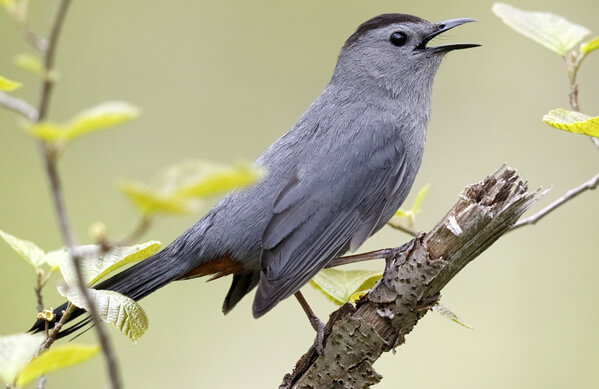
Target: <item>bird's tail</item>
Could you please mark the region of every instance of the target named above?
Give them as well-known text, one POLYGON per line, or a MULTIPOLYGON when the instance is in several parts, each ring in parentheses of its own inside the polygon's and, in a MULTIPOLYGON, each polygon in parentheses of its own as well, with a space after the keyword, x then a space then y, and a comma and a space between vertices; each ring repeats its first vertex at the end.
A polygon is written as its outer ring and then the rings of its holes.
MULTIPOLYGON (((174 280, 178 279, 187 272, 185 261, 178 261, 171 256, 168 248, 156 254, 108 279, 95 286, 95 289, 111 290, 125 295, 135 300, 139 300, 174 280)), ((74 332, 88 324, 90 320, 87 316, 69 327, 64 327, 59 333, 57 337, 61 338, 74 332)), ((66 302, 54 310, 55 318, 50 324, 50 328, 61 319, 63 313, 67 306, 66 302)), ((38 319, 29 332, 36 332, 45 331, 46 323, 43 319, 38 319)), ((70 323, 85 313, 84 309, 76 308, 65 323, 70 323)))

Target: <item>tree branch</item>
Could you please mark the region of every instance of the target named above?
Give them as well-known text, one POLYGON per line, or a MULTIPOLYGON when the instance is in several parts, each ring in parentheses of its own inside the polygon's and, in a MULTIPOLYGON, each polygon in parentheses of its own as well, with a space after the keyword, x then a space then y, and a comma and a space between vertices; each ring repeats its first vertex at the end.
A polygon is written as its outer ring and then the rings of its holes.
POLYGON ((512 230, 519 228, 526 225, 538 223, 537 222, 541 219, 554 210, 563 204, 574 198, 580 194, 588 190, 592 190, 596 188, 599 184, 599 173, 593 177, 593 178, 577 187, 572 189, 568 191, 561 197, 537 213, 531 216, 521 220, 516 223, 512 228, 512 230))
MULTIPOLYGON (((80 261, 81 257, 76 250, 76 242, 67 218, 59 175, 57 169, 57 151, 52 144, 41 142, 40 147, 51 189, 54 206, 62 236, 71 256, 76 273, 77 285, 81 292, 88 307, 88 312, 95 327, 98 338, 104 357, 107 366, 111 387, 115 389, 121 388, 121 384, 116 357, 109 340, 104 324, 99 317, 96 306, 90 296, 82 274, 80 261)), ((52 25, 44 58, 44 65, 47 75, 54 69, 55 55, 58 38, 68 9, 71 2, 70 0, 61 0, 52 25)), ((42 121, 46 118, 49 107, 50 98, 54 87, 54 80, 50 77, 46 77, 43 81, 38 108, 37 122, 42 121)), ((50 347, 58 332, 54 328, 44 345, 45 349, 50 347)))
POLYGON ((406 336, 433 305, 439 300, 441 289, 471 261, 509 230, 522 214, 546 192, 539 190, 529 193, 516 171, 510 168, 505 168, 488 177, 481 182, 468 186, 459 197, 458 201, 431 231, 420 236, 398 249, 389 249, 385 254, 392 253, 382 279, 370 292, 359 300, 356 306, 347 303, 332 314, 326 327, 324 353, 319 356, 313 347, 298 361, 292 373, 286 375, 280 388, 319 388, 324 387, 347 388, 366 388, 380 381, 382 377, 374 369, 372 365, 383 353, 394 349, 404 343, 406 336))

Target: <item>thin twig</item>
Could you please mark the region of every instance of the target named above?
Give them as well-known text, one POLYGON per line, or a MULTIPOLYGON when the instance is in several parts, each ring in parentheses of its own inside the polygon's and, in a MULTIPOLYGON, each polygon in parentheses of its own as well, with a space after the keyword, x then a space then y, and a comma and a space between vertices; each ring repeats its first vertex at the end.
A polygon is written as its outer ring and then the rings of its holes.
POLYGON ((582 193, 588 190, 592 190, 596 188, 599 184, 599 173, 593 177, 593 178, 579 186, 570 190, 565 194, 561 197, 537 213, 531 216, 526 218, 519 221, 513 226, 511 230, 513 230, 526 225, 538 223, 537 222, 541 219, 554 210, 563 204, 577 196, 582 193))
POLYGON ((47 51, 48 43, 46 39, 36 34, 29 28, 27 20, 27 14, 28 2, 24 1, 19 1, 13 3, 12 7, 7 7, 7 12, 21 33, 24 40, 34 48, 42 52, 47 51))
POLYGON ((69 302, 67 306, 66 310, 63 311, 61 318, 54 326, 50 331, 49 334, 40 347, 36 356, 48 349, 49 349, 56 339, 62 327, 66 322, 76 307, 71 303, 69 302))
MULTIPOLYGON (((57 42, 68 8, 72 0, 61 0, 53 22, 48 40, 48 46, 44 56, 44 65, 46 73, 48 73, 54 69, 55 58, 57 42)), ((54 80, 50 77, 45 77, 42 85, 40 101, 38 107, 38 121, 41 121, 45 119, 49 108, 49 101, 54 85, 54 80)))
POLYGON ((391 221, 390 221, 386 224, 393 228, 397 230, 401 231, 413 237, 417 237, 419 233, 414 230, 397 223, 395 223, 391 221))
POLYGON ((26 22, 24 22, 19 24, 19 28, 23 37, 23 39, 27 42, 34 48, 41 52, 45 52, 48 47, 48 41, 44 38, 36 34, 35 32, 31 31, 29 27, 26 22))
POLYGON ((14 97, 3 92, 0 92, 0 105, 19 114, 27 119, 32 122, 37 121, 38 115, 37 110, 27 102, 21 99, 14 97))
POLYGON ((134 244, 144 235, 152 224, 153 218, 151 215, 144 215, 139 221, 134 230, 124 237, 111 244, 117 246, 126 246, 134 244))
MULTIPOLYGON (((575 51, 573 51, 564 57, 565 65, 568 78, 570 86, 569 99, 569 103, 573 111, 580 112, 580 107, 578 98, 579 96, 579 87, 577 81, 577 77, 578 71, 583 60, 586 56, 585 54, 581 54, 575 51)), ((590 139, 597 148, 599 148, 599 139, 595 137, 589 136, 590 139)))
POLYGON ((44 283, 42 279, 43 277, 43 273, 40 269, 37 272, 37 281, 36 286, 34 289, 36 295, 37 305, 37 309, 38 313, 43 311, 44 309, 43 297, 41 292, 44 285, 44 283))
MULTIPOLYGON (((57 169, 57 150, 47 143, 42 142, 40 146, 50 184, 54 206, 62 236, 71 256, 76 274, 77 284, 88 307, 88 312, 95 328, 108 370, 111 387, 117 389, 121 387, 120 378, 116 358, 110 343, 105 327, 99 317, 97 309, 90 296, 82 274, 80 261, 81 257, 76 250, 76 242, 69 224, 66 214, 60 180, 57 169)), ((48 40, 48 47, 44 59, 44 65, 46 73, 50 73, 54 68, 56 44, 71 0, 61 0, 53 22, 48 40)), ((46 77, 43 82, 38 110, 38 122, 46 118, 49 107, 50 97, 55 83, 51 77, 46 77)), ((62 325, 57 328, 58 323, 51 332, 51 335, 44 344, 46 348, 52 344, 62 325)))

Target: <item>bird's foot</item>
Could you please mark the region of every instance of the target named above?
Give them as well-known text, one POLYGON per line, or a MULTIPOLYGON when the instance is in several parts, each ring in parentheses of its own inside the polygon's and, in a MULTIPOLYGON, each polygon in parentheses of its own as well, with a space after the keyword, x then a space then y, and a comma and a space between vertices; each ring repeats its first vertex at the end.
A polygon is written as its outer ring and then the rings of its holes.
POLYGON ((324 353, 324 346, 325 324, 316 316, 311 308, 299 290, 295 294, 296 298, 302 307, 304 311, 307 316, 312 327, 317 333, 314 346, 319 356, 324 353))
POLYGON ((319 356, 324 354, 324 341, 325 329, 326 325, 319 318, 314 315, 308 318, 313 328, 316 332, 316 337, 314 342, 314 346, 319 356))

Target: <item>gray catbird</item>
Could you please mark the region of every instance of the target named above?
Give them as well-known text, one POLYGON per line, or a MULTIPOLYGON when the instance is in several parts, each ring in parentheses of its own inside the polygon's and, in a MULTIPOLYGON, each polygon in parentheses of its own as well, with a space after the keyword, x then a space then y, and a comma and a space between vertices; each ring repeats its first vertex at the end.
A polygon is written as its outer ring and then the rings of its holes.
MULTIPOLYGON (((478 46, 474 44, 451 44, 428 48, 427 43, 437 35, 473 19, 456 19, 434 24, 414 16, 402 14, 384 14, 366 21, 347 39, 340 53, 331 81, 290 131, 274 143, 260 157, 255 164, 267 168, 267 176, 260 182, 247 189, 230 193, 192 227, 159 253, 99 284, 96 288, 116 291, 138 300, 172 281, 211 275, 218 277, 232 274, 232 283, 224 302, 223 310, 226 314, 252 289, 258 286, 253 305, 253 317, 260 317, 282 300, 294 294, 334 257, 356 249, 388 221, 406 198, 421 163, 428 119, 433 78, 445 54, 450 51, 478 46)), ((89 319, 85 319, 60 332, 60 337, 81 328, 89 319)), ((38 332, 46 327, 41 320, 31 329, 38 332)), ((57 321, 65 309, 64 305, 55 310, 57 321)), ((82 315, 83 309, 71 314, 70 320, 82 315)))

